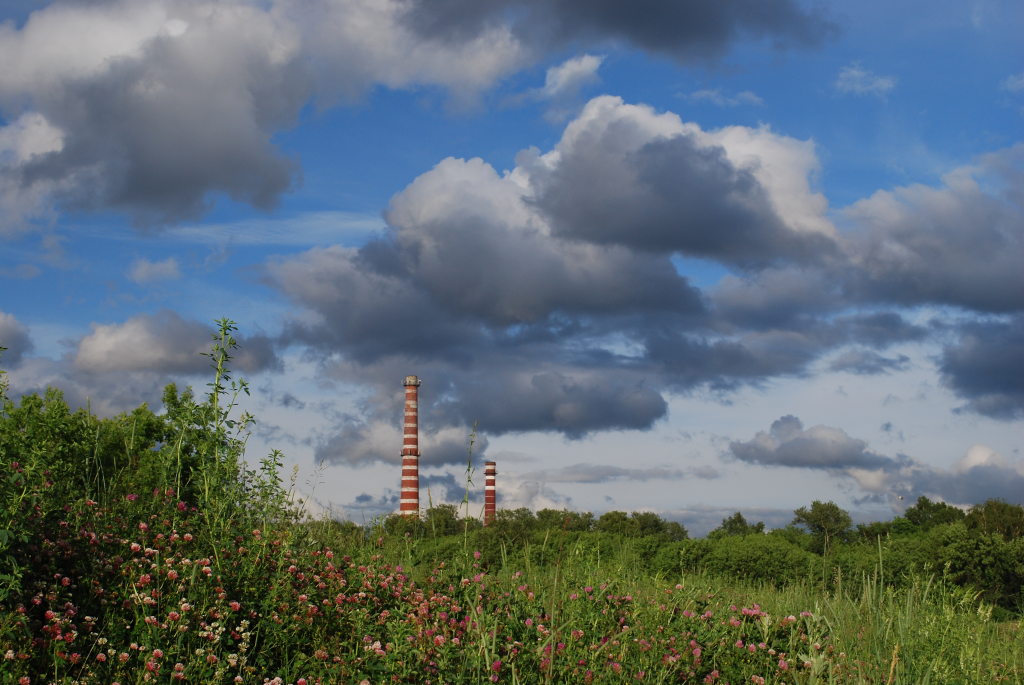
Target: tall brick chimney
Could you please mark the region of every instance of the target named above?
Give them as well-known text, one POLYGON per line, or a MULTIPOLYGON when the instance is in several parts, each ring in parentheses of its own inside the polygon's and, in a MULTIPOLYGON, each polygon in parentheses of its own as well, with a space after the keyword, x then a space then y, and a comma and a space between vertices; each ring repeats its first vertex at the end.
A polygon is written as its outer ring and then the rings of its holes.
POLYGON ((400 515, 419 516, 419 486, 418 465, 420 453, 418 446, 418 389, 421 383, 417 376, 411 375, 405 377, 403 384, 405 389, 405 403, 403 424, 402 465, 402 472, 400 502, 400 515))
POLYGON ((489 525, 494 521, 496 513, 496 463, 488 460, 485 464, 485 491, 484 526, 489 525))

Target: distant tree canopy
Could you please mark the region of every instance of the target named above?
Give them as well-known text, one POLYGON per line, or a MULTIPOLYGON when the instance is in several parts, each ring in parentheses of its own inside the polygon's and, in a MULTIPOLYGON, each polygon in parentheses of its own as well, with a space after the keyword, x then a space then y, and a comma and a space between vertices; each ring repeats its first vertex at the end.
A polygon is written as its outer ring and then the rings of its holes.
POLYGON ((1005 539, 1010 540, 1024 536, 1024 507, 1014 505, 998 499, 990 499, 979 505, 972 507, 964 519, 969 530, 975 530, 985 533, 1002 535, 1005 539))
POLYGON ((852 520, 849 514, 833 502, 822 502, 814 500, 809 508, 802 507, 794 511, 793 525, 804 526, 813 536, 815 551, 826 554, 835 542, 844 540, 848 537, 852 524, 852 520))
POLYGON ((721 525, 717 528, 709 532, 707 537, 710 539, 718 539, 731 536, 741 536, 755 534, 763 534, 765 531, 765 526, 763 522, 758 522, 755 524, 749 524, 742 514, 738 511, 729 517, 723 520, 721 525))

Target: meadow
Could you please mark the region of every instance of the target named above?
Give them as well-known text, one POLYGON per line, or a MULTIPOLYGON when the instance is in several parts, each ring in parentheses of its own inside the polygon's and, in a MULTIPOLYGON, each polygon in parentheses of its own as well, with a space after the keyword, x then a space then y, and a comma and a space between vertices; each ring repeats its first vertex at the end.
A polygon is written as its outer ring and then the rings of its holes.
POLYGON ((963 517, 925 500, 899 520, 854 529, 820 502, 794 513, 803 524, 768 534, 736 515, 706 539, 690 540, 682 527, 649 514, 503 511, 487 529, 466 509, 448 505, 429 508, 422 521, 390 517, 366 525, 302 518, 291 504, 276 451, 253 465, 245 460, 245 436, 253 418, 239 410, 249 388, 230 373, 234 325, 224 320, 210 353, 213 376, 205 398, 168 386, 159 416, 144 406, 109 420, 70 409, 57 390, 4 401, 0 422, 0 683, 621 683, 968 683, 1024 681, 1024 636, 1019 618, 1024 555, 1014 506, 989 502, 963 517))

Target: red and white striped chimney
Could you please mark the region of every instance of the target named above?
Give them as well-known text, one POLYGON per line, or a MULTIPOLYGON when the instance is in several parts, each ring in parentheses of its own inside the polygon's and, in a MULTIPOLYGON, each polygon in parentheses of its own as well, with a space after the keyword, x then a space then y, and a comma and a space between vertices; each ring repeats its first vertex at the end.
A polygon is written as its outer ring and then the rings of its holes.
POLYGON ((422 382, 415 375, 405 376, 403 385, 405 389, 405 403, 403 424, 402 465, 402 473, 400 503, 400 515, 419 516, 419 488, 418 463, 420 454, 418 446, 418 388, 422 382))
POLYGON ((496 513, 496 463, 488 460, 485 464, 485 494, 484 521, 485 526, 490 524, 494 521, 496 513))

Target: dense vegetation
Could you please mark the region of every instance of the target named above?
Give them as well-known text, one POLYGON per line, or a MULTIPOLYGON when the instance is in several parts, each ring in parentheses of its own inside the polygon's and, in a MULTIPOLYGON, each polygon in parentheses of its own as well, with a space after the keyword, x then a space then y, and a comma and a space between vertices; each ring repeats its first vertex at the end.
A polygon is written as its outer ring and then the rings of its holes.
POLYGON ((1024 577, 1024 508, 995 500, 967 512, 922 498, 894 521, 853 527, 848 514, 831 502, 815 502, 796 511, 793 526, 769 532, 736 512, 704 539, 689 539, 683 526, 648 513, 503 510, 487 529, 450 504, 430 508, 422 521, 392 516, 369 525, 298 519, 279 478, 280 455, 274 452, 252 468, 242 459, 249 415, 236 416, 246 385, 229 377, 233 325, 225 320, 210 355, 214 378, 204 399, 169 385, 160 415, 143 406, 110 420, 70 409, 56 389, 12 401, 0 396, 0 683, 281 682, 646 682, 1020 682, 1024 676, 1024 642, 1019 619, 1024 577))

